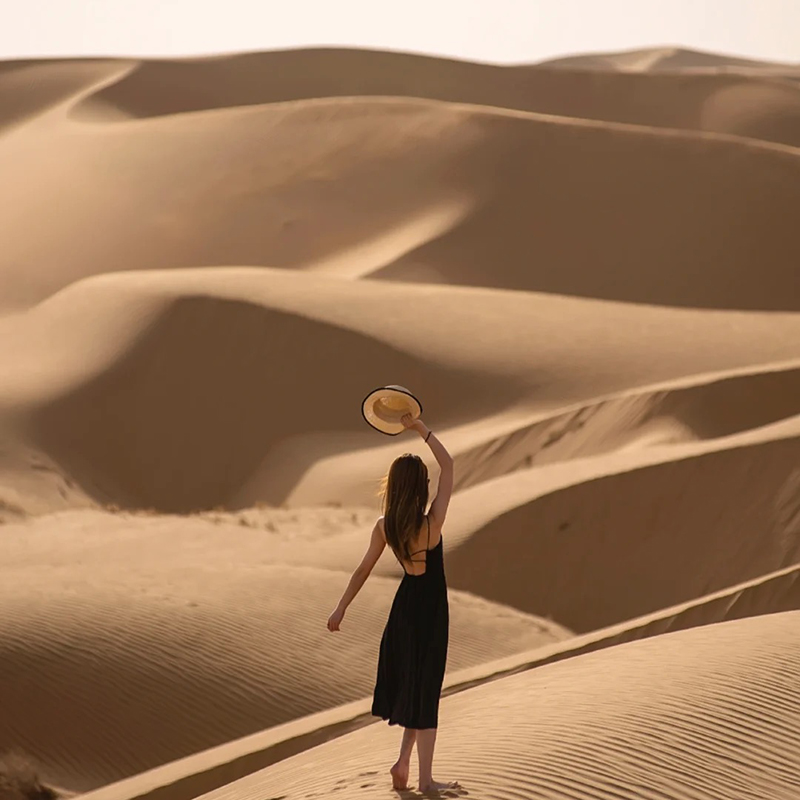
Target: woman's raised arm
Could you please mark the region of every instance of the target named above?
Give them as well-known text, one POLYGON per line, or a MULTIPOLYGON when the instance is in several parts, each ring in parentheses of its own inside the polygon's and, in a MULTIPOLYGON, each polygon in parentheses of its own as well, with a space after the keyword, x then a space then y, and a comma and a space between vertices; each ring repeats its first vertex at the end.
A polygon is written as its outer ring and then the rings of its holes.
POLYGON ((440 473, 436 496, 431 504, 429 513, 432 520, 439 528, 443 526, 452 493, 454 479, 453 458, 442 443, 421 419, 414 419, 409 415, 405 415, 401 421, 406 428, 417 431, 430 448, 440 467, 440 473))

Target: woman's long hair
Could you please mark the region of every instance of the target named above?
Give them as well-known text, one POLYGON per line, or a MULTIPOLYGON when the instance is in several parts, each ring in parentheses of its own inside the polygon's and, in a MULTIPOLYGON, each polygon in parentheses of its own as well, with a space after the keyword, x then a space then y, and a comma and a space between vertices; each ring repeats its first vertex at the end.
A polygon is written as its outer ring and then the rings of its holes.
POLYGON ((421 528, 428 500, 428 472, 426 464, 418 455, 405 453, 393 462, 381 485, 381 493, 383 500, 384 528, 387 542, 400 560, 410 561, 410 546, 412 538, 421 528))

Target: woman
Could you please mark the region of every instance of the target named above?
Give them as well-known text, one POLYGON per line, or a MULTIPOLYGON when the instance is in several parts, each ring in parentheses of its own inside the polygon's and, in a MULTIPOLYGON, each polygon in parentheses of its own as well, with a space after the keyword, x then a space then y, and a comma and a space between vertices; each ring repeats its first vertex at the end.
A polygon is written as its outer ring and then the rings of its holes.
POLYGON ((442 530, 453 487, 453 460, 443 445, 422 421, 407 414, 402 419, 403 427, 417 432, 429 446, 441 469, 437 493, 426 516, 429 482, 426 464, 417 455, 405 454, 395 460, 383 482, 383 516, 378 519, 372 531, 370 544, 362 561, 355 571, 338 605, 328 620, 328 630, 338 631, 345 611, 363 585, 388 543, 404 571, 404 576, 397 590, 381 642, 372 709, 372 714, 404 728, 399 758, 390 770, 394 789, 407 789, 411 754, 416 741, 419 766, 419 791, 428 792, 457 787, 457 783, 439 783, 432 779, 432 763, 438 724, 438 708, 447 655, 449 628, 449 612, 442 552, 442 530))

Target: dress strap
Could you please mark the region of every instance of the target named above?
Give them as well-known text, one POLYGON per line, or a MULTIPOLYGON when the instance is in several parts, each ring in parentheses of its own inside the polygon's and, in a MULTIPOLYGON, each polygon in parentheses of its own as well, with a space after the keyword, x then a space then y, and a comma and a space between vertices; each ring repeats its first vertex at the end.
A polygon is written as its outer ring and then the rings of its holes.
POLYGON ((426 515, 427 529, 427 541, 426 552, 430 550, 430 525, 429 516, 426 515))

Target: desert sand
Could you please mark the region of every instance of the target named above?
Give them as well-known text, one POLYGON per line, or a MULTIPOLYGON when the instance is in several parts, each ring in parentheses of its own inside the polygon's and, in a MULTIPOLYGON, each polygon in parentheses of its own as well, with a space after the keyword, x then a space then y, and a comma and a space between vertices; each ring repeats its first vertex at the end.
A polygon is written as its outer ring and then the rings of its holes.
MULTIPOLYGON (((796 630, 800 614, 792 612, 661 636, 549 665, 468 690, 444 701, 443 718, 450 722, 450 737, 441 737, 441 776, 458 774, 471 793, 494 800, 510 797, 630 798, 651 797, 772 797, 786 800, 797 796, 796 744, 800 729, 798 685, 786 675, 800 668, 796 630)), ((388 727, 369 726, 204 795, 208 798, 313 797, 374 797, 381 790, 382 765, 396 750, 396 737, 388 727)))
POLYGON ((443 539, 453 624, 435 774, 479 798, 795 798, 800 796, 800 650, 795 642, 800 610, 800 68, 667 47, 504 67, 398 53, 317 49, 172 60, 78 59, 0 62, 0 674, 0 749, 23 752, 46 786, 103 800, 223 798, 385 797, 399 734, 368 715, 380 634, 402 572, 387 551, 334 637, 324 623, 365 548, 378 508, 376 485, 393 457, 407 450, 431 457, 416 437, 382 438, 361 420, 360 401, 375 386, 400 382, 422 397, 426 420, 454 454, 457 485, 443 539))

